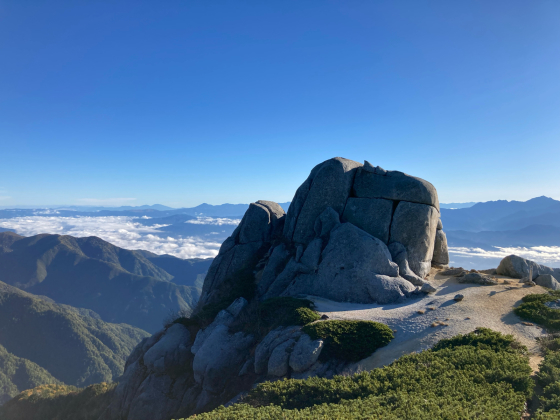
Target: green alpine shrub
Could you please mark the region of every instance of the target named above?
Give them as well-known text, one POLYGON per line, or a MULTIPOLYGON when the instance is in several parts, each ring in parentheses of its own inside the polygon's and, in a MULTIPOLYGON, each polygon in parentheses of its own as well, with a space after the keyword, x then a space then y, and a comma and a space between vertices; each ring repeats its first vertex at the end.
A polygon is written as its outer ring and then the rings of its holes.
POLYGON ((388 344, 394 337, 392 330, 386 325, 380 323, 369 321, 351 321, 329 320, 306 325, 303 329, 303 332, 309 335, 313 340, 318 339, 323 339, 325 344, 320 356, 321 360, 326 360, 335 359, 352 362, 361 360, 370 355, 379 348, 388 344))

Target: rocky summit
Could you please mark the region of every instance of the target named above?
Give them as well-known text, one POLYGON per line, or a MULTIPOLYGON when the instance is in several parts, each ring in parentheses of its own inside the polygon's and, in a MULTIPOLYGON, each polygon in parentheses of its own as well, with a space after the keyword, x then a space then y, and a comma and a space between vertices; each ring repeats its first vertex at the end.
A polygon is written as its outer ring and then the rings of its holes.
POLYGON ((343 371, 350 361, 321 356, 325 343, 319 336, 311 337, 302 326, 318 319, 301 307, 291 312, 297 318, 275 319, 284 316, 280 305, 305 305, 305 301, 292 297, 313 296, 340 302, 377 303, 395 303, 436 290, 425 279, 432 265, 445 266, 448 262, 447 244, 440 219, 437 192, 427 181, 396 171, 387 171, 366 162, 362 164, 343 158, 334 158, 317 165, 297 191, 287 213, 276 202, 258 201, 250 205, 238 227, 223 244, 205 279, 201 298, 193 316, 177 320, 139 344, 128 359, 124 373, 103 416, 108 419, 161 420, 186 416, 210 410, 233 399, 259 382, 284 378, 330 377, 343 371))
POLYGON ((396 171, 386 171, 367 162, 363 164, 343 158, 333 158, 314 167, 306 180, 298 189, 286 215, 278 204, 268 201, 259 201, 251 204, 237 229, 223 244, 206 277, 199 307, 219 301, 232 280, 242 271, 251 266, 255 272, 258 296, 262 299, 278 296, 312 295, 339 301, 366 303, 385 303, 398 302, 415 293, 426 283, 424 279, 433 264, 446 265, 449 261, 446 236, 442 229, 437 191, 428 181, 396 171))

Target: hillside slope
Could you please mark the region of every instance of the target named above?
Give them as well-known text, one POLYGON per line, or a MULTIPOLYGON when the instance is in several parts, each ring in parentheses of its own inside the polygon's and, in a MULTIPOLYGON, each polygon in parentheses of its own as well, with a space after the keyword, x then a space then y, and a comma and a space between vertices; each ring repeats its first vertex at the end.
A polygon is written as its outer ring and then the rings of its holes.
MULTIPOLYGON (((29 237, 23 237, 11 232, 0 233, 0 281, 4 282, 35 294, 48 296, 57 302, 77 307, 90 309, 98 313, 104 321, 130 324, 151 332, 160 328, 162 319, 171 312, 188 311, 194 306, 200 294, 200 289, 194 286, 179 285, 172 282, 174 276, 143 256, 141 252, 124 250, 96 237, 78 238, 67 236, 42 234, 29 237)), ((181 282, 186 282, 186 278, 180 278, 181 282)))
POLYGON ((59 305, 0 282, 0 345, 7 351, 21 360, 16 360, 8 356, 3 357, 11 364, 16 363, 35 373, 27 375, 34 381, 42 380, 44 384, 52 380, 49 375, 66 384, 78 386, 83 386, 99 382, 114 380, 122 374, 126 359, 136 344, 149 335, 146 331, 124 324, 111 324, 84 314, 90 311, 81 311, 66 305, 59 305), (27 359, 45 370, 43 371, 20 359, 27 359))
POLYGON ((16 356, 8 352, 4 347, 0 345, 0 404, 4 403, 24 390, 34 388, 40 385, 47 384, 61 384, 58 380, 51 375, 45 369, 30 361, 16 356))

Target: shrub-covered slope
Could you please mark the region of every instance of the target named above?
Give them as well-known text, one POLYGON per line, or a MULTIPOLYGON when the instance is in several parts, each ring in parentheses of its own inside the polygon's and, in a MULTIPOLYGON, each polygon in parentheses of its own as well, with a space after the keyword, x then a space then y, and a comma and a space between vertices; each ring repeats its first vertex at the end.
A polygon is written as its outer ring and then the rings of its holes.
POLYGON ((149 334, 142 330, 128 325, 107 323, 91 315, 96 315, 88 311, 81 311, 66 305, 59 305, 0 282, 0 344, 10 353, 20 358, 26 359, 38 365, 59 381, 70 385, 83 386, 94 383, 113 380, 122 374, 126 359, 138 342, 149 334))
POLYGON ((4 403, 22 391, 45 384, 61 384, 58 380, 48 373, 45 369, 30 361, 16 356, 8 352, 4 347, 0 345, 0 404, 4 403))
MULTIPOLYGON (((403 357, 389 366, 348 377, 340 376, 330 379, 313 377, 305 380, 288 380, 262 383, 248 393, 242 403, 226 408, 222 407, 209 413, 193 416, 196 420, 281 419, 381 419, 385 420, 485 419, 508 420, 521 417, 527 398, 531 395, 533 384, 525 348, 517 345, 512 336, 505 336, 484 328, 470 334, 443 341, 434 349, 403 357)), ((28 391, 15 398, 0 409, 0 414, 7 420, 40 420, 56 414, 58 420, 91 420, 90 416, 79 409, 74 412, 69 408, 110 398, 113 389, 106 386, 95 391, 86 389, 70 394, 61 392, 58 397, 38 390, 28 391)))
MULTIPOLYGON (((153 332, 161 328, 162 319, 171 312, 188 311, 194 306, 200 294, 200 287, 173 284, 174 276, 157 264, 158 258, 147 259, 141 252, 124 250, 95 237, 77 238, 66 236, 41 234, 31 237, 23 237, 10 232, 0 233, 0 281, 7 283, 35 294, 48 296, 58 302, 81 308, 87 308, 95 311, 107 322, 126 323, 153 332)), ((179 277, 180 282, 186 282, 185 278, 179 277)), ((179 266, 187 264, 180 261, 179 266)), ((207 270, 202 265, 200 270, 207 270)), ((194 263, 197 268, 201 265, 194 263)))
POLYGON ((304 380, 289 380, 264 383, 251 390, 242 403, 192 417, 201 420, 213 419, 230 420, 253 418, 282 419, 315 419, 320 418, 397 420, 402 419, 507 419, 520 418, 527 398, 531 395, 533 383, 530 377, 531 370, 523 347, 517 345, 512 336, 505 336, 486 329, 480 329, 470 334, 443 341, 434 349, 403 357, 389 366, 349 377, 338 376, 333 379, 311 378, 304 380))

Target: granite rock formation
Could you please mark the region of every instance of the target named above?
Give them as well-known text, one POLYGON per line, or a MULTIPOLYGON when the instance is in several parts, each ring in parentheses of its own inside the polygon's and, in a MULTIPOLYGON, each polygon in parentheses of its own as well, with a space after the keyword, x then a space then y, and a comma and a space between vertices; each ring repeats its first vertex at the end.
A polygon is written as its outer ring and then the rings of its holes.
POLYGON ((247 314, 262 301, 272 297, 311 295, 342 301, 383 304, 400 302, 414 295, 436 291, 425 279, 432 264, 445 265, 448 261, 446 240, 440 225, 438 196, 434 187, 422 179, 341 158, 334 158, 317 165, 297 191, 286 215, 277 203, 261 201, 251 204, 238 227, 224 243, 209 269, 194 317, 202 317, 213 308, 223 308, 205 324, 174 323, 138 345, 128 360, 124 373, 104 418, 115 420, 159 420, 184 417, 212 409, 235 399, 238 393, 261 381, 314 376, 330 377, 341 372, 347 364, 336 360, 319 360, 324 343, 305 334, 300 326, 281 326, 258 334, 239 327, 249 322, 247 314))

